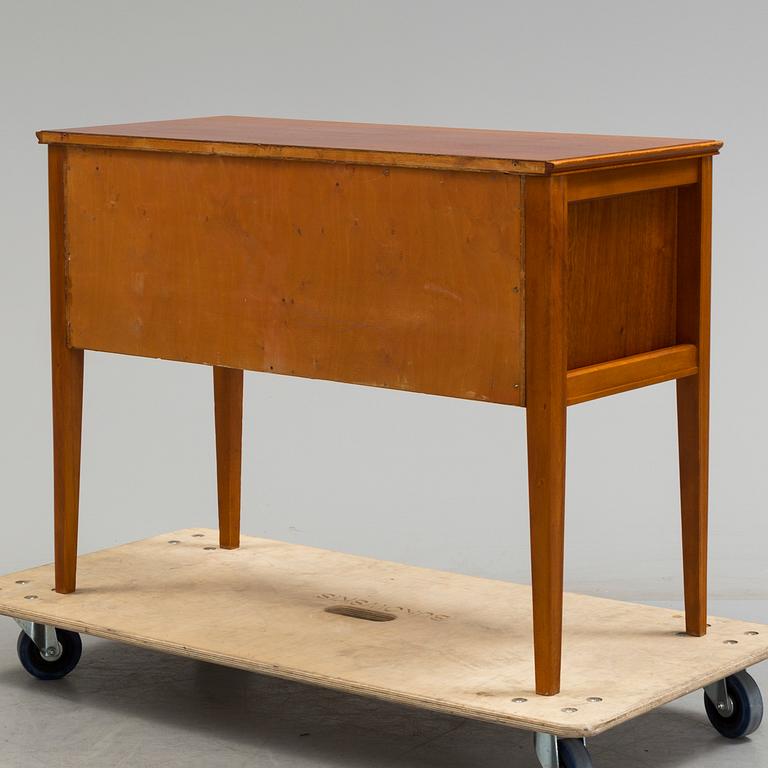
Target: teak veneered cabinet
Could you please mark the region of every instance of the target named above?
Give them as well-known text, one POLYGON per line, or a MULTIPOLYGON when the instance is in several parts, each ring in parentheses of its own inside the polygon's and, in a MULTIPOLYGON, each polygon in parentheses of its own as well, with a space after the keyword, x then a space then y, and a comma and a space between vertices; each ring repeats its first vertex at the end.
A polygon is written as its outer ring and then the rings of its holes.
POLYGON ((683 542, 687 631, 695 636, 706 633, 706 559, 711 159, 721 145, 714 141, 482 131, 224 117, 43 132, 38 137, 49 146, 57 591, 75 590, 83 350, 89 349, 213 365, 221 545, 233 549, 239 541, 242 370, 272 372, 523 406, 527 409, 529 482, 537 693, 553 694, 559 691, 562 615, 566 410, 570 404, 677 378, 683 542))

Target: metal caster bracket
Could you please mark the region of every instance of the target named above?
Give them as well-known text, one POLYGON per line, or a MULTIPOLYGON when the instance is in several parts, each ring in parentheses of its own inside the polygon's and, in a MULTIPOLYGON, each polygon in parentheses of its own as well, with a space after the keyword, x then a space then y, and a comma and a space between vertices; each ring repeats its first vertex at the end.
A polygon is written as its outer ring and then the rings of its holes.
POLYGON ((534 743, 536 755, 542 767, 543 768, 559 768, 559 754, 557 737, 549 734, 536 732, 534 735, 534 743))
MULTIPOLYGON (((534 745, 536 755, 542 768, 560 768, 560 760, 558 738, 551 734, 536 732, 534 735, 534 745)), ((586 739, 582 738, 581 741, 586 747, 586 739)))
POLYGON ((37 623, 19 619, 14 619, 24 632, 33 642, 40 651, 43 658, 47 661, 55 661, 59 659, 63 652, 62 646, 58 641, 55 627, 51 625, 37 623))
POLYGON ((728 693, 725 679, 721 679, 705 687, 704 690, 707 697, 717 709, 719 714, 726 718, 731 716, 734 711, 734 703, 728 693))

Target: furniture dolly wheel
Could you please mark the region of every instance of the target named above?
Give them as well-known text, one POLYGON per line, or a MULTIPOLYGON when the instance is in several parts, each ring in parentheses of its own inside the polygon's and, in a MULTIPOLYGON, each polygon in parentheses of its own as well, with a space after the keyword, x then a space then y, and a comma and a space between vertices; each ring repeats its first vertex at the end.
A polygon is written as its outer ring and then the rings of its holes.
POLYGON ((78 633, 49 626, 23 621, 17 621, 22 627, 17 644, 17 651, 21 664, 30 675, 41 680, 58 680, 72 672, 79 663, 82 653, 82 641, 78 633))
POLYGON ((579 739, 558 739, 559 768, 593 768, 593 764, 588 750, 583 740, 579 739))
POLYGON ((761 723, 763 715, 763 702, 761 693, 758 685, 748 672, 744 670, 715 683, 705 688, 705 707, 709 720, 719 733, 728 739, 736 739, 748 736, 757 730, 761 723))
POLYGON ((543 733, 536 733, 534 743, 536 755, 542 768, 593 768, 593 764, 584 739, 574 738, 558 738, 552 735, 543 733))

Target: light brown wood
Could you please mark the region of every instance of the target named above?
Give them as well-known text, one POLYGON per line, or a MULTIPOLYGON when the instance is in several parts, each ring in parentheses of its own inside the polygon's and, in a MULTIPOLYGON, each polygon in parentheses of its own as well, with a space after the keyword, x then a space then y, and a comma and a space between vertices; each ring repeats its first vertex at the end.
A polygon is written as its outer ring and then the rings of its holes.
POLYGON ((70 334, 78 347, 512 404, 521 403, 523 374, 520 178, 512 176, 366 167, 70 148, 67 197, 70 334))
POLYGON ((40 141, 51 143, 52 300, 57 590, 74 590, 83 348, 213 365, 214 375, 220 538, 222 548, 237 547, 239 532, 243 369, 527 406, 536 692, 550 697, 561 689, 566 405, 674 378, 678 380, 681 489, 688 632, 701 635, 706 626, 706 516, 709 347, 709 239, 711 158, 720 142, 364 125, 222 117, 40 133, 40 141))
MULTIPOLYGON (((566 595, 563 691, 557 698, 534 695, 529 587, 385 562, 296 545, 244 536, 240 550, 205 550, 217 542, 217 531, 191 528, 80 557, 80 591, 67 597, 50 592, 53 576, 51 565, 0 577, 0 612, 178 655, 519 728, 548 732, 564 737, 592 736, 768 657, 768 626, 710 617, 711 631, 706 638, 680 637, 685 620, 677 611, 576 595, 566 595), (395 616, 391 621, 368 621, 326 611, 340 606, 395 616)), ((78 674, 98 676, 99 670, 83 666, 78 674)))
POLYGON ((676 216, 677 190, 672 188, 571 203, 568 207, 568 260, 567 297, 568 369, 574 369, 676 345, 676 216))
POLYGON ((697 350, 693 344, 683 344, 667 348, 568 371, 567 378, 567 401, 570 405, 674 379, 680 379, 697 373, 697 350))
POLYGON ((240 532, 242 444, 243 392, 243 370, 213 367, 218 502, 220 546, 225 549, 234 549, 239 546, 240 532))
POLYGON ((49 154, 50 296, 51 318, 53 457, 54 533, 56 570, 56 590, 62 594, 75 591, 78 529, 84 354, 81 349, 71 349, 68 343, 68 326, 66 292, 68 273, 65 252, 65 210, 64 193, 67 149, 63 147, 50 147, 49 154))
POLYGON ((227 116, 91 127, 38 132, 40 142, 154 151, 212 154, 366 164, 539 174, 683 156, 711 155, 719 150, 722 142, 706 140, 464 129, 416 126, 388 125, 227 116))
POLYGON ((712 170, 711 159, 701 160, 700 184, 680 191, 679 206, 677 334, 679 342, 696 344, 698 348, 698 375, 677 381, 678 426, 685 598, 688 633, 697 637, 707 633, 708 465, 709 433, 710 304, 711 280, 711 188, 712 170))
POLYGON ((527 178, 525 187, 526 341, 526 407, 534 631, 535 641, 536 692, 543 695, 554 695, 560 691, 564 532, 566 424, 566 289, 567 217, 566 183, 561 177, 539 178, 527 178))
POLYGON ((568 175, 568 185, 567 194, 569 202, 626 194, 697 183, 699 178, 699 164, 696 158, 649 163, 608 170, 586 171, 576 172, 568 175))
POLYGON ((489 172, 545 174, 548 170, 546 164, 541 162, 488 158, 458 157, 447 155, 430 155, 363 150, 334 149, 220 142, 202 142, 174 139, 148 139, 126 136, 86 136, 79 134, 45 132, 43 143, 85 147, 211 156, 238 157, 242 158, 316 162, 387 167, 417 168, 439 170, 454 170, 474 172, 489 172))

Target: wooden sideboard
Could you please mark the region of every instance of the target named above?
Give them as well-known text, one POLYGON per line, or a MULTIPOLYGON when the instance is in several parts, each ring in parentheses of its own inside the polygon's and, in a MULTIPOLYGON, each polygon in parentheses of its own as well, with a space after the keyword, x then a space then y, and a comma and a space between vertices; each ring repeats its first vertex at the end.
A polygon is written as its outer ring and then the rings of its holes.
POLYGON ((38 139, 49 146, 56 591, 75 591, 84 349, 207 364, 213 367, 221 547, 236 548, 239 542, 243 370, 262 371, 524 406, 527 417, 536 691, 546 696, 559 692, 561 663, 566 417, 567 405, 677 378, 686 623, 689 635, 706 634, 706 596, 711 160, 721 146, 718 141, 392 126, 236 117, 215 117, 39 132, 38 139))

